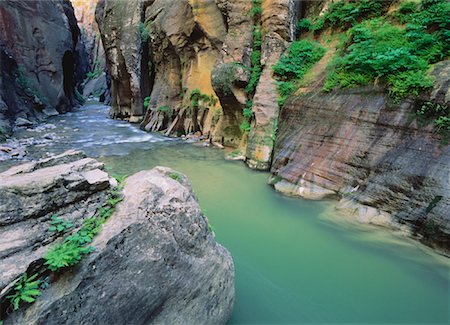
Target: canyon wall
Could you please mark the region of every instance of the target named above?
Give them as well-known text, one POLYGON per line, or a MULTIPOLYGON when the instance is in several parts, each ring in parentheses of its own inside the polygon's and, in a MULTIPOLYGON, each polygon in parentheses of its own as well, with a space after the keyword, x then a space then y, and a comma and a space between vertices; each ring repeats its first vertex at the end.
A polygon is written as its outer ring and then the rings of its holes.
POLYGON ((252 15, 253 2, 245 0, 222 1, 206 0, 156 0, 129 4, 119 0, 103 0, 98 3, 96 16, 107 56, 107 64, 112 80, 112 113, 114 117, 127 119, 133 122, 142 122, 142 127, 149 131, 161 131, 168 135, 178 135, 199 132, 212 140, 234 147, 240 146, 245 153, 247 133, 239 127, 244 120, 243 111, 248 101, 254 98, 254 131, 250 133, 248 154, 253 168, 268 169, 273 145, 272 134, 278 112, 276 85, 272 75, 271 65, 276 62, 293 36, 293 28, 299 8, 297 1, 290 0, 262 1, 262 14, 252 15), (246 89, 249 82, 252 67, 251 58, 254 49, 256 27, 262 33, 261 58, 257 63, 262 71, 262 81, 256 90, 249 93, 246 89))
POLYGON ((432 73, 436 79, 435 87, 430 96, 424 94, 420 100, 414 102, 408 100, 398 105, 389 100, 384 90, 371 87, 340 91, 329 94, 314 91, 290 98, 282 110, 279 121, 279 131, 275 148, 271 182, 277 190, 287 194, 312 199, 332 198, 340 200, 338 208, 347 215, 352 215, 362 222, 398 228, 404 225, 428 244, 450 250, 450 147, 440 135, 436 134, 431 122, 428 126, 420 125, 414 115, 415 107, 426 100, 443 105, 450 105, 450 61, 444 61, 435 66, 432 73))
POLYGON ((0 1, 0 125, 1 133, 7 132, 14 123, 19 126, 30 125, 47 116, 65 112, 78 103, 76 89, 85 76, 87 67, 86 52, 83 44, 80 40, 80 33, 71 3, 67 0, 53 1, 0 1))

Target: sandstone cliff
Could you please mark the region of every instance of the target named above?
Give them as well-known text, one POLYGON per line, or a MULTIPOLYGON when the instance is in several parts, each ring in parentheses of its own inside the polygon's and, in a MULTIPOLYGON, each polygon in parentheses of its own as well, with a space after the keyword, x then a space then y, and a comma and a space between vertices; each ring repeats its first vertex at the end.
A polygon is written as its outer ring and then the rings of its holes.
POLYGON ((70 110, 77 102, 75 90, 85 76, 87 63, 83 44, 80 40, 80 36, 72 6, 68 0, 56 1, 0 1, 0 134, 8 130, 11 122, 16 121, 16 125, 29 125, 46 116, 70 110))
POLYGON ((103 0, 98 3, 96 17, 107 54, 107 62, 112 79, 112 116, 120 118, 125 118, 135 122, 143 118, 142 127, 149 131, 163 131, 167 134, 179 135, 199 131, 211 139, 235 147, 246 148, 245 131, 240 126, 244 120, 243 110, 254 95, 254 131, 250 133, 248 155, 252 158, 248 161, 252 167, 265 169, 269 167, 273 142, 272 135, 278 113, 276 84, 272 74, 271 65, 277 61, 289 41, 293 39, 293 28, 299 9, 298 2, 292 0, 262 1, 220 1, 206 0, 202 1, 184 0, 179 1, 161 0, 141 2, 130 4, 117 0, 103 0), (245 91, 251 78, 251 72, 255 65, 262 71, 262 81, 255 90, 245 91), (262 39, 261 49, 256 49, 254 45, 261 41, 255 38, 255 32, 260 32, 262 39), (252 14, 255 4, 262 7, 262 14, 252 14), (252 54, 259 58, 254 63, 251 59, 252 54))
MULTIPOLYGON (((67 152, 65 154, 18 166, 0 174, 0 243, 2 263, 0 267, 0 316, 6 324, 60 324, 64 323, 133 324, 161 323, 168 324, 225 324, 231 315, 234 299, 234 266, 230 253, 216 242, 186 177, 168 168, 160 167, 138 173, 128 178, 122 191, 124 199, 111 211, 111 191, 117 191, 119 185, 103 171, 103 164, 86 157, 81 152, 67 152), (68 236, 79 243, 89 225, 103 217, 96 226, 98 234, 89 243, 89 254, 76 265, 64 267, 52 272, 45 268, 44 260, 53 247, 69 243, 68 236), (26 271, 29 277, 38 273, 40 295, 34 294, 36 301, 31 305, 21 300, 19 310, 14 311, 9 296, 14 293, 15 282, 26 271), (61 230, 51 230, 56 221, 73 224, 61 230)), ((61 251, 57 259, 65 259, 61 251)))

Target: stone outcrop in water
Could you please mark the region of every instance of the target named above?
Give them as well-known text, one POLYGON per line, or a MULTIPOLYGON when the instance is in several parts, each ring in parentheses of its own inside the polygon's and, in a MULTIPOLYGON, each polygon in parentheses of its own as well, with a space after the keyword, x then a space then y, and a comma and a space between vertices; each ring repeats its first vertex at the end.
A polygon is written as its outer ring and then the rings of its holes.
POLYGON ((11 123, 19 119, 21 125, 31 124, 47 116, 70 110, 72 106, 77 103, 75 89, 85 76, 87 66, 86 55, 71 4, 66 0, 55 1, 0 1, 0 134, 8 130, 11 123))
MULTIPOLYGON (((363 222, 398 228, 400 224, 406 224, 428 244, 450 249, 450 146, 442 143, 442 139, 434 132, 432 123, 426 127, 420 126, 411 114, 417 104, 407 100, 398 107, 389 101, 385 91, 371 87, 325 94, 314 91, 290 99, 282 110, 272 169, 272 182, 278 191, 311 199, 335 198, 340 199, 339 208, 363 222)), ((432 74, 438 79, 430 98, 422 98, 445 105, 450 105, 449 87, 450 65, 447 61, 436 65, 432 74)))
POLYGON ((128 178, 123 190, 124 200, 116 206, 116 211, 104 224, 101 231, 90 245, 96 249, 75 266, 50 275, 50 286, 44 289, 35 303, 12 313, 5 299, 10 288, 9 283, 25 271, 32 273, 42 269, 42 257, 53 242, 61 242, 61 238, 48 231, 52 214, 74 223, 74 232, 107 198, 108 189, 118 185, 102 170, 104 165, 77 152, 68 152, 62 155, 18 166, 0 174, 0 257, 2 261, 0 268, 0 308, 6 324, 60 324, 64 323, 133 324, 163 323, 168 324, 225 324, 231 315, 234 299, 234 264, 228 251, 216 242, 186 177, 168 168, 160 167, 138 173, 128 178))

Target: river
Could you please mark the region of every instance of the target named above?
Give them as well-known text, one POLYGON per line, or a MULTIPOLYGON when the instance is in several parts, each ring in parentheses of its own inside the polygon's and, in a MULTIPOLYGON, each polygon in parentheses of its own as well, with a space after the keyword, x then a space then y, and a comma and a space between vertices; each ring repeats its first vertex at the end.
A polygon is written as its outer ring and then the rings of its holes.
MULTIPOLYGON (((104 162, 108 171, 114 175, 127 175, 159 165, 169 166, 187 175, 215 232, 217 240, 231 251, 236 267, 236 302, 230 324, 406 324, 448 324, 450 319, 449 310, 449 260, 431 252, 415 242, 398 237, 386 230, 355 225, 335 217, 330 208, 331 203, 310 201, 285 197, 275 192, 266 183, 269 174, 249 170, 243 163, 223 160, 223 150, 186 144, 182 141, 144 132, 134 125, 108 118, 107 106, 91 103, 70 113, 51 118, 48 122, 58 127, 40 132, 18 131, 17 138, 38 137, 50 132, 58 136, 54 142, 28 148, 28 157, 39 157, 49 153, 60 153, 68 149, 80 149, 104 162)), ((2 163, 1 169, 5 169, 8 164, 2 163)))

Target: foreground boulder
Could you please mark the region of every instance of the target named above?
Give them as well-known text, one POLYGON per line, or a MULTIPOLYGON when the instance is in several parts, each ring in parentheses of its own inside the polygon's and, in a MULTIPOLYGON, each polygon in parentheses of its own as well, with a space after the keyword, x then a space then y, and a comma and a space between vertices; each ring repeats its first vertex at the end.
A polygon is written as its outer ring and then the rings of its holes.
POLYGON ((63 154, 14 167, 0 174, 0 293, 12 281, 26 271, 28 266, 42 257, 49 247, 58 237, 49 230, 52 215, 56 215, 65 220, 70 220, 76 229, 84 219, 93 215, 97 206, 106 199, 108 190, 112 181, 103 169, 103 165, 92 158, 86 158, 83 153, 75 151, 69 151, 63 154))
MULTIPOLYGON (((42 294, 35 303, 12 314, 6 319, 5 324, 146 324, 153 323, 176 324, 225 324, 230 317, 234 300, 234 264, 228 251, 216 242, 206 219, 202 214, 191 187, 186 177, 167 168, 157 167, 152 170, 140 172, 128 178, 123 190, 124 200, 118 204, 116 212, 109 218, 91 244, 96 249, 77 265, 53 276, 55 280, 42 294)), ((55 167, 42 166, 44 171, 55 167)), ((20 169, 29 170, 32 166, 20 169)), ((10 170, 5 173, 16 173, 10 170)))

